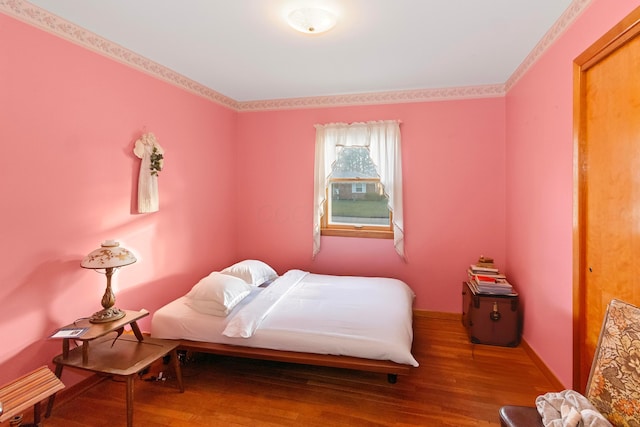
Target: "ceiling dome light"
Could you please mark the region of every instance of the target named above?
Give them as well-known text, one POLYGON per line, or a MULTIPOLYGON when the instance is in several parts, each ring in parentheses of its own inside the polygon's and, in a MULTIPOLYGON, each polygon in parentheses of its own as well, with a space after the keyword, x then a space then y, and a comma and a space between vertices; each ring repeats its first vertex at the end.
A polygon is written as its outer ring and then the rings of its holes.
POLYGON ((326 10, 317 8, 301 8, 292 11, 287 18, 289 25, 298 31, 309 34, 316 34, 328 31, 336 25, 336 17, 330 12, 326 10))

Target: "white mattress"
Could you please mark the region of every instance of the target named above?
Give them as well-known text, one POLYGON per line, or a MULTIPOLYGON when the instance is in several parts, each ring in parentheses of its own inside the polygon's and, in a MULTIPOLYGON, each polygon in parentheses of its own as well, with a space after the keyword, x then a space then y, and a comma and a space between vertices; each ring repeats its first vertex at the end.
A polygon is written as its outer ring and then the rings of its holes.
POLYGON ((413 335, 412 324, 412 305, 415 293, 403 282, 398 279, 319 275, 293 270, 277 279, 265 289, 256 287, 251 294, 238 304, 226 318, 199 313, 188 306, 184 296, 173 301, 156 311, 152 318, 151 335, 156 338, 189 340, 310 353, 341 355, 380 360, 390 360, 397 363, 419 366, 411 352, 413 335), (255 329, 250 337, 226 336, 222 333, 229 323, 237 323, 248 316, 254 316, 255 329), (284 292, 275 292, 293 272, 303 278, 284 292), (251 312, 265 305, 266 299, 273 300, 273 293, 283 294, 267 310, 256 315, 251 312))

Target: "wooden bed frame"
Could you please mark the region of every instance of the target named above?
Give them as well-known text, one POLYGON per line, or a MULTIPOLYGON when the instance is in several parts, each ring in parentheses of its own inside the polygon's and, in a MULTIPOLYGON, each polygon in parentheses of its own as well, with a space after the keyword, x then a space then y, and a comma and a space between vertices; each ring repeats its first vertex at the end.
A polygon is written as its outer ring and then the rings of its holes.
POLYGON ((386 360, 376 360, 353 357, 275 350, 214 343, 181 340, 178 350, 182 350, 245 358, 311 365, 331 367, 349 369, 387 374, 388 383, 396 384, 398 375, 408 375, 413 367, 409 365, 401 364, 386 360))

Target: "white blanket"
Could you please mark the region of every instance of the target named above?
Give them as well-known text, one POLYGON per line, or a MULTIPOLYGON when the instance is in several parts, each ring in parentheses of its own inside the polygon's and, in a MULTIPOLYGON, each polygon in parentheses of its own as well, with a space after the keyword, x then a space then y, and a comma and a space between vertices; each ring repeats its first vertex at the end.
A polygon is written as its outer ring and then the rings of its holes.
POLYGON ((579 393, 572 390, 566 390, 556 393, 549 393, 537 397, 536 402, 537 409, 542 417, 544 426, 547 427, 612 427, 608 420, 601 415, 588 399, 579 393))
POLYGON ((308 273, 298 270, 290 270, 260 293, 255 299, 242 310, 237 312, 232 315, 230 320, 222 334, 229 337, 237 337, 248 338, 252 336, 261 323, 285 296, 301 283, 301 281, 308 273))

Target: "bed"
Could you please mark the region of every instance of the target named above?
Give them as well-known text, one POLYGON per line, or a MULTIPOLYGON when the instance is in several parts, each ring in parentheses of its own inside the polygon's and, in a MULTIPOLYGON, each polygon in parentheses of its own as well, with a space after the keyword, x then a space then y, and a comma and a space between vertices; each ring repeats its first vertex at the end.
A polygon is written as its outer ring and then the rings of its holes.
POLYGON ((169 303, 155 312, 152 319, 151 335, 156 338, 181 340, 180 349, 233 356, 361 370, 388 374, 388 382, 395 383, 398 375, 407 375, 418 363, 411 353, 413 336, 412 315, 413 292, 404 282, 391 278, 321 275, 293 269, 280 276, 265 263, 255 260, 245 260, 219 272, 214 272, 202 279, 185 295, 169 303))

